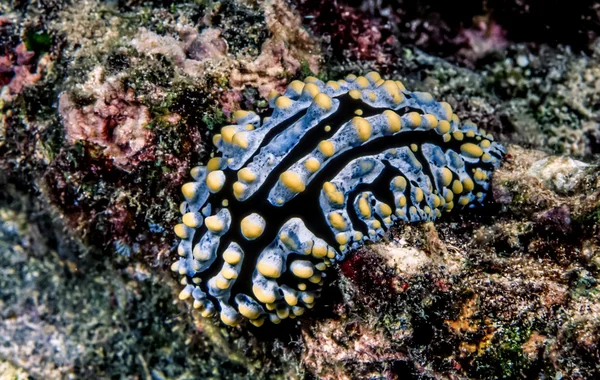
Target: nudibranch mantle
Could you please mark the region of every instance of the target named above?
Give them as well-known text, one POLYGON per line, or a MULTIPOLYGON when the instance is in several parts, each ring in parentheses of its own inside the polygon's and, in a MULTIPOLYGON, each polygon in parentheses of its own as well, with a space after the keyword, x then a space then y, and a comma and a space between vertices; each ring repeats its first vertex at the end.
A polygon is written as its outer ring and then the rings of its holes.
POLYGON ((312 77, 290 83, 284 94, 273 93, 268 97, 272 114, 262 119, 254 112, 236 111, 233 124, 223 127, 213 141, 220 155, 209 160, 208 165, 191 169, 192 181, 181 187, 185 200, 181 205, 182 223, 175 225, 175 233, 181 240, 178 247, 179 258, 171 267, 182 276, 181 300, 193 298, 193 304, 205 317, 218 313, 225 324, 235 325, 246 319, 259 327, 267 320, 276 324, 287 318, 295 318, 314 306, 331 264, 368 240, 377 241, 396 222, 430 221, 455 208, 468 208, 483 203, 493 170, 499 166, 506 150, 470 121, 461 122, 448 103, 435 101, 429 93, 407 91, 401 82, 382 79, 375 71, 363 76, 348 75, 344 80, 324 82, 312 77))

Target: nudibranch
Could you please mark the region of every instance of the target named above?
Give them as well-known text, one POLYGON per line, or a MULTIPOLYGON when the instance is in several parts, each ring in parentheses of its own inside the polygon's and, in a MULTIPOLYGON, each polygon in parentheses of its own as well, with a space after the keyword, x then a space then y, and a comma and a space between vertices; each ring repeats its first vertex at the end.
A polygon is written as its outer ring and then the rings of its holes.
POLYGON ((373 71, 364 76, 349 75, 344 80, 324 82, 314 77, 292 81, 283 94, 269 94, 270 116, 261 118, 253 112, 239 111, 234 113, 234 124, 223 127, 212 139, 220 155, 191 170, 192 181, 183 185, 182 223, 175 225, 175 233, 181 240, 178 246, 179 259, 171 267, 182 276, 181 300, 193 299, 193 304, 205 317, 219 313, 224 324, 235 325, 246 319, 259 327, 267 320, 276 324, 287 318, 295 318, 313 307, 326 278, 328 266, 365 242, 379 240, 392 225, 399 222, 431 221, 456 208, 470 208, 484 201, 493 170, 499 166, 506 150, 470 121, 461 122, 448 103, 435 101, 430 93, 407 91, 401 82, 383 79, 373 71))

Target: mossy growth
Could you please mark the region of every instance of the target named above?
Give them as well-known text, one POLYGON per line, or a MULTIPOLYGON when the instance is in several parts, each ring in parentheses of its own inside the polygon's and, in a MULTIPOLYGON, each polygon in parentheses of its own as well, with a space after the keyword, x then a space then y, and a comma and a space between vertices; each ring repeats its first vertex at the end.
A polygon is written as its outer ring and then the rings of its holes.
POLYGON ((24 43, 28 51, 34 51, 38 56, 46 52, 50 51, 52 44, 52 38, 49 33, 43 31, 39 31, 27 30, 25 33, 24 43))
POLYGON ((299 73, 299 77, 301 78, 305 78, 309 76, 313 76, 325 82, 326 82, 328 76, 326 71, 323 71, 319 74, 317 74, 313 73, 308 62, 306 60, 302 60, 301 63, 299 73))
POLYGON ((202 120, 206 126, 207 129, 211 131, 216 127, 222 126, 226 122, 226 118, 222 110, 220 109, 216 109, 214 113, 210 114, 205 114, 202 116, 202 120))
POLYGON ((535 362, 530 361, 525 355, 523 351, 523 345, 530 337, 532 333, 530 329, 520 326, 513 326, 497 330, 494 337, 483 353, 475 358, 471 367, 470 375, 479 378, 525 378, 539 372, 539 368, 534 368, 535 362))
POLYGON ((267 28, 264 13, 258 6, 251 6, 249 2, 242 2, 230 0, 220 1, 221 2, 209 1, 200 1, 206 5, 206 13, 212 14, 212 24, 216 27, 222 29, 222 36, 227 42, 230 51, 234 54, 244 51, 254 56, 260 54, 261 47, 267 38, 267 28))

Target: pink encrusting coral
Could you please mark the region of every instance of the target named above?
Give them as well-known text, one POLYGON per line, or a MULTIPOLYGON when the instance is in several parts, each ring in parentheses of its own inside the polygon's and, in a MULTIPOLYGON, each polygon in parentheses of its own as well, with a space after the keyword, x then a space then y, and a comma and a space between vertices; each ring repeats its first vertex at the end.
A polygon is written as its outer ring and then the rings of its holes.
POLYGON ((221 30, 214 28, 208 28, 199 33, 196 29, 187 27, 181 27, 179 33, 180 40, 170 36, 162 36, 142 28, 136 37, 131 41, 131 45, 139 52, 144 54, 153 55, 159 54, 170 58, 174 63, 178 67, 187 75, 193 77, 202 76, 205 66, 212 61, 217 61, 224 60, 227 55, 227 43, 221 36, 221 30))
POLYGON ((108 158, 112 158, 117 165, 124 168, 129 166, 135 157, 139 153, 152 142, 153 134, 147 127, 151 120, 151 116, 148 108, 137 101, 133 88, 125 89, 119 80, 115 79, 106 82, 96 90, 97 97, 94 103, 80 107, 67 92, 60 95, 59 106, 59 112, 62 118, 67 141, 72 144, 78 141, 83 141, 99 145, 104 148, 104 153, 108 158))
MULTIPOLYGON (((361 60, 370 61, 382 65, 389 65, 394 59, 393 50, 398 44, 397 38, 391 33, 391 26, 393 22, 387 22, 384 18, 374 17, 369 13, 341 2, 319 1, 310 1, 304 0, 299 2, 303 13, 307 14, 308 25, 315 34, 320 35, 327 43, 328 49, 334 57, 344 57, 354 60, 361 60)), ((399 22, 392 12, 393 21, 399 22)))
POLYGON ((170 36, 162 36, 143 28, 131 41, 131 45, 140 53, 147 55, 162 55, 170 58, 183 75, 192 78, 200 83, 210 78, 226 79, 231 89, 235 91, 241 91, 249 87, 257 88, 261 97, 267 97, 271 91, 284 89, 289 77, 295 75, 304 67, 318 74, 321 56, 318 43, 302 26, 302 18, 282 0, 269 0, 263 6, 266 26, 270 35, 262 45, 258 55, 252 55, 245 51, 230 51, 227 41, 222 36, 222 29, 213 26, 206 28, 200 32, 195 28, 184 26, 177 26, 178 38, 170 36))
POLYGON ((302 18, 294 12, 282 1, 270 1, 265 4, 265 16, 267 27, 271 36, 262 46, 260 55, 254 60, 241 59, 239 68, 234 69, 231 75, 230 82, 231 87, 235 89, 242 89, 247 86, 258 88, 260 95, 266 98, 272 90, 283 90, 288 81, 286 75, 292 75, 298 72, 304 63, 313 73, 319 73, 319 49, 315 41, 302 26, 302 18))
POLYGON ((472 61, 479 59, 491 52, 504 50, 508 45, 508 41, 506 37, 506 31, 499 25, 493 21, 482 18, 473 28, 463 29, 456 39, 456 44, 466 43, 468 47, 461 49, 459 54, 468 58, 472 61))
POLYGON ((24 88, 31 86, 38 82, 42 77, 42 73, 44 69, 49 63, 50 59, 48 54, 43 55, 37 63, 35 61, 35 52, 28 51, 24 43, 20 43, 13 51, 9 51, 0 57, 0 86, 3 86, 0 96, 5 101, 12 101, 14 97, 21 93, 24 88))

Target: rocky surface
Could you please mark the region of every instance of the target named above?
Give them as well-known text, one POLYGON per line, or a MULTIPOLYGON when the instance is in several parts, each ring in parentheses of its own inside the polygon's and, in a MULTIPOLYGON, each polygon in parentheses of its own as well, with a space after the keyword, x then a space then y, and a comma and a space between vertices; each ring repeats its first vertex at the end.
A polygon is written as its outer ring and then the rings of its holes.
POLYGON ((41 1, 0 3, 0 306, 0 377, 5 378, 289 378, 489 378, 546 377, 591 378, 600 375, 600 301, 599 295, 600 265, 600 136, 598 98, 600 59, 597 3, 584 1, 575 6, 546 6, 540 1, 470 1, 459 7, 442 2, 369 1, 307 2, 266 1, 112 2, 41 1), (508 158, 494 176, 493 197, 484 209, 450 215, 436 224, 403 225, 391 230, 382 243, 368 245, 335 267, 318 307, 295 323, 273 329, 227 328, 202 318, 176 299, 179 287, 168 269, 175 256, 172 228, 177 219, 180 187, 191 167, 210 158, 212 131, 238 109, 265 110, 264 96, 291 80, 313 74, 325 79, 374 69, 449 102, 462 119, 472 119, 508 147, 508 158), (576 29, 562 27, 578 20, 576 29))

